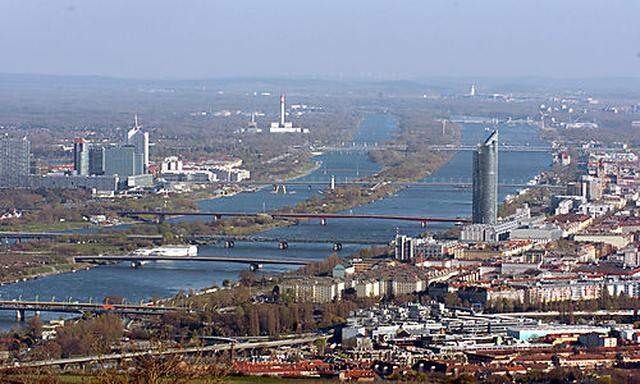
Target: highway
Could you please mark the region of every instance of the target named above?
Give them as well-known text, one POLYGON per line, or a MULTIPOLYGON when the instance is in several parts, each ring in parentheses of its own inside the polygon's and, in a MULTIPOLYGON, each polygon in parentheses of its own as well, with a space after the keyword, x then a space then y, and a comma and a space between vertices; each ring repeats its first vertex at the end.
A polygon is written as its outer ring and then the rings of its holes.
MULTIPOLYGON (((638 313, 638 311, 631 309, 625 309, 623 310, 607 310, 585 311, 574 311, 570 313, 574 316, 592 316, 596 317, 605 316, 636 316, 638 313)), ((567 315, 567 312, 563 313, 556 311, 534 311, 530 312, 519 312, 503 313, 489 314, 491 315, 495 315, 511 317, 556 317, 562 315, 562 314, 567 315)))
POLYGON ((0 370, 13 370, 19 368, 39 368, 55 366, 76 365, 80 365, 97 362, 104 362, 130 359, 147 356, 185 355, 190 354, 200 354, 230 350, 238 350, 262 348, 271 348, 285 346, 290 346, 313 343, 318 340, 331 338, 331 335, 315 335, 301 338, 267 341, 234 343, 232 342, 201 347, 181 348, 174 348, 163 350, 153 350, 123 353, 116 353, 101 355, 86 356, 46 360, 16 363, 12 364, 1 365, 0 370))

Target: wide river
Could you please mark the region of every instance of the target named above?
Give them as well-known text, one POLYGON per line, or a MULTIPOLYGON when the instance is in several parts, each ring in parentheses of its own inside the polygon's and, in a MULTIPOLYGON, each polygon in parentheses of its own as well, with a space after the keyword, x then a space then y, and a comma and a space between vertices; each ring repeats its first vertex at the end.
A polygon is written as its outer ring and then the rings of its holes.
MULTIPOLYGON (((45 277, 0 287, 0 299, 20 299, 96 301, 107 295, 121 296, 132 302, 170 296, 181 290, 198 289, 221 283, 224 279, 235 279, 246 266, 239 264, 217 263, 157 262, 147 264, 138 269, 131 269, 127 263, 97 267, 89 270, 45 277)), ((343 152, 332 152, 317 157, 321 164, 319 169, 300 179, 304 181, 325 181, 325 185, 314 184, 288 189, 287 194, 275 193, 269 188, 201 202, 198 208, 209 211, 267 211, 296 203, 312 196, 319 196, 328 185, 331 175, 335 175, 337 182, 362 177, 377 172, 380 168, 363 153, 343 152)), ((402 190, 393 196, 355 208, 345 213, 389 214, 444 217, 471 216, 471 190, 452 187, 414 187, 402 190)), ((416 223, 378 220, 329 220, 325 227, 317 221, 308 221, 292 226, 263 231, 262 236, 285 238, 339 239, 347 238, 392 240, 396 232, 415 235, 425 230, 416 223)), ((234 248, 228 249, 221 246, 200 246, 198 255, 219 255, 270 258, 284 257, 289 258, 322 259, 331 253, 331 244, 321 243, 290 244, 287 251, 278 250, 277 244, 259 243, 237 243, 234 248)), ((499 178, 502 183, 524 183, 548 167, 552 161, 549 153, 505 152, 499 155, 499 178)), ((354 141, 371 145, 391 139, 397 129, 397 121, 390 115, 368 115, 360 126, 354 141)), ((470 181, 471 174, 472 152, 461 152, 455 154, 452 160, 424 181, 470 181)), ((500 143, 514 145, 544 145, 535 126, 500 126, 500 143)), ((473 145, 484 140, 489 133, 484 125, 462 124, 462 143, 473 145)), ((0 328, 7 329, 14 325, 14 313, 0 312, 0 328)), ((361 248, 357 245, 345 245, 340 254, 347 255, 361 248)), ((500 188, 501 199, 507 194, 515 192, 514 188, 500 188)), ((447 226, 432 224, 426 230, 440 231, 447 226)), ((285 270, 289 267, 266 266, 265 271, 285 270)), ((44 319, 58 315, 43 315, 44 319)))

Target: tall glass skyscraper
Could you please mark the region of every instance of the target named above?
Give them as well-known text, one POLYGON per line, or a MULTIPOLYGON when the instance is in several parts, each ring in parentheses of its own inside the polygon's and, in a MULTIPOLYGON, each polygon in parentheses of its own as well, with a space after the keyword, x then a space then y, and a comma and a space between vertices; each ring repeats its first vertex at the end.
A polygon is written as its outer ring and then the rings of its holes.
POLYGON ((74 157, 74 171, 76 175, 80 175, 85 176, 89 175, 89 145, 84 139, 80 138, 76 138, 74 141, 74 147, 73 151, 74 157))
POLYGON ((21 187, 28 187, 30 170, 30 142, 25 138, 21 139, 17 139, 5 137, 0 137, 0 188, 21 187))
POLYGON ((473 182, 472 217, 473 223, 486 224, 496 224, 497 220, 498 200, 498 131, 496 130, 489 136, 483 144, 479 144, 473 156, 473 182))

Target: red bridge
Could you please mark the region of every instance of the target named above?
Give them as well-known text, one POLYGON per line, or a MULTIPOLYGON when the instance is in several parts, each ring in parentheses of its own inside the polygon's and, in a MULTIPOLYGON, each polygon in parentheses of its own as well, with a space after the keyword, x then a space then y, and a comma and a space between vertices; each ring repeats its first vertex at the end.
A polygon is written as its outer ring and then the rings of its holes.
POLYGON ((327 219, 362 219, 408 221, 418 222, 425 226, 428 222, 439 223, 467 223, 471 221, 466 218, 445 218, 418 216, 395 215, 373 214, 351 214, 329 213, 276 213, 228 212, 209 212, 163 211, 119 211, 118 215, 133 217, 147 215, 156 216, 159 223, 164 222, 166 217, 175 216, 207 216, 216 220, 225 217, 263 217, 289 219, 320 219, 322 225, 326 225, 327 219))

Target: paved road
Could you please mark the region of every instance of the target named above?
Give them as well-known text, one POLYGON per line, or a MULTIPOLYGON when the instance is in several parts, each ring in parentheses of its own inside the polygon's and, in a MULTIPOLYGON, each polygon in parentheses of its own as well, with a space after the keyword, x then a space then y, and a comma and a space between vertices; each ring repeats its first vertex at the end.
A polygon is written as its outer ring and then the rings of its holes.
POLYGON ((135 352, 75 357, 69 358, 24 362, 0 366, 0 370, 6 370, 20 368, 37 368, 53 366, 83 364, 97 362, 104 362, 116 360, 123 360, 146 356, 162 356, 171 355, 194 354, 223 351, 232 349, 237 350, 260 348, 270 348, 284 346, 288 346, 312 343, 321 339, 327 339, 331 337, 330 335, 316 335, 314 336, 301 338, 280 340, 254 342, 232 343, 219 344, 202 347, 180 348, 174 348, 160 351, 154 350, 135 352))

